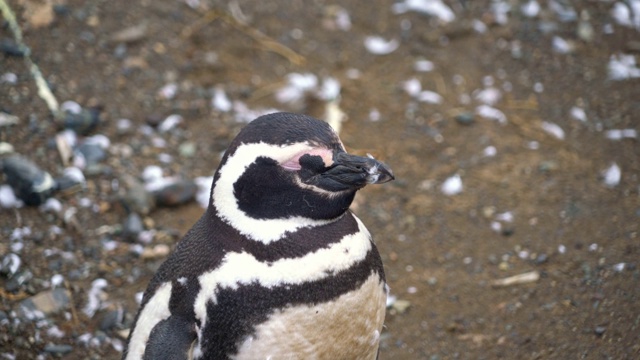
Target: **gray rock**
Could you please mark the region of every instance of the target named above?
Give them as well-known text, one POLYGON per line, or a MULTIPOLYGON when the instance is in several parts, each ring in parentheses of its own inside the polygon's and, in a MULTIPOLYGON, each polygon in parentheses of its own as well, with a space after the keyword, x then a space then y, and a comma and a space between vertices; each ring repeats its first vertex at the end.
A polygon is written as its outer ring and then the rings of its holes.
POLYGON ((17 196, 28 205, 39 205, 43 203, 56 191, 57 187, 56 182, 48 172, 44 171, 34 163, 25 157, 17 154, 14 154, 4 159, 0 165, 8 183, 14 190, 17 196))
POLYGON ((47 353, 58 355, 63 355, 69 353, 73 350, 73 346, 66 344, 54 344, 50 343, 46 345, 45 344, 44 351, 47 353))
POLYGON ((144 225, 141 217, 137 213, 133 212, 128 215, 123 224, 122 233, 123 237, 130 240, 135 240, 142 231, 144 231, 144 225))
POLYGON ((35 295, 20 302, 17 309, 17 313, 23 317, 29 319, 37 319, 45 315, 56 313, 67 308, 70 303, 70 293, 66 289, 56 288, 56 289, 45 291, 35 295))

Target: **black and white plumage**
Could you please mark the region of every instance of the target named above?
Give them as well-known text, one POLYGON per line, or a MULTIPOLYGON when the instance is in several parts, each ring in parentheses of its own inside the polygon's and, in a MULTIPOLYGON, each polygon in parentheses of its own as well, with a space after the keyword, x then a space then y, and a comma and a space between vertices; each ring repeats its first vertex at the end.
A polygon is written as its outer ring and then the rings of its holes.
POLYGON ((384 317, 387 292, 381 259, 367 229, 348 209, 357 191, 368 184, 388 182, 393 179, 390 168, 375 159, 347 154, 339 138, 327 123, 306 116, 286 113, 277 113, 259 117, 242 130, 228 148, 214 177, 209 206, 205 213, 179 243, 176 249, 159 269, 147 287, 122 359, 376 359, 384 317))

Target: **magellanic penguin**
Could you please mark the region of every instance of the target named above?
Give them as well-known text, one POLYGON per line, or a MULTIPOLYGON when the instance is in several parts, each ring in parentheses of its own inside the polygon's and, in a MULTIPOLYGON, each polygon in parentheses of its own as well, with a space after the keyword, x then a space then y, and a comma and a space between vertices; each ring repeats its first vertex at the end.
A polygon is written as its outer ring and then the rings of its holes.
POLYGON ((241 130, 226 152, 214 177, 208 209, 158 270, 145 292, 123 356, 124 360, 145 359, 376 359, 384 319, 387 288, 381 259, 368 231, 359 219, 348 210, 356 192, 367 184, 386 183, 394 178, 389 167, 370 156, 362 157, 348 154, 336 134, 327 123, 307 116, 287 113, 277 113, 259 117, 241 130))

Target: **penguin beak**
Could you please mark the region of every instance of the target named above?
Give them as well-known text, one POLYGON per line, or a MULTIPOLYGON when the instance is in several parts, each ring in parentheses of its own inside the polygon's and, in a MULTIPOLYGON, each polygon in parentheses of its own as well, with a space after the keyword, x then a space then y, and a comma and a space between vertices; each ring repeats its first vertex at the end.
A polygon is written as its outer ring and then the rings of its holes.
POLYGON ((368 184, 381 184, 395 179, 390 168, 385 164, 375 159, 370 155, 367 157, 363 157, 349 154, 345 152, 339 152, 334 155, 333 164, 322 173, 323 182, 333 182, 334 186, 340 184, 339 188, 343 190, 350 189, 358 189, 368 184))

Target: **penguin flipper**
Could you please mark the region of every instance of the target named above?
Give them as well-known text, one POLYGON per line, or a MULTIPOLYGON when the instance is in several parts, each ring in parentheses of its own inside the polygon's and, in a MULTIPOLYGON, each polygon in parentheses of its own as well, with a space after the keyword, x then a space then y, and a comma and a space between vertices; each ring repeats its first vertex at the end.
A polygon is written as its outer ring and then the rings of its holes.
POLYGON ((186 360, 190 359, 190 351, 197 337, 194 324, 181 317, 172 316, 159 322, 153 329, 150 334, 142 360, 170 360, 186 360))

